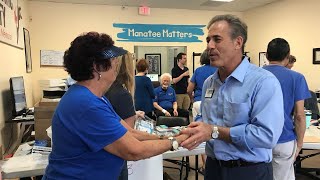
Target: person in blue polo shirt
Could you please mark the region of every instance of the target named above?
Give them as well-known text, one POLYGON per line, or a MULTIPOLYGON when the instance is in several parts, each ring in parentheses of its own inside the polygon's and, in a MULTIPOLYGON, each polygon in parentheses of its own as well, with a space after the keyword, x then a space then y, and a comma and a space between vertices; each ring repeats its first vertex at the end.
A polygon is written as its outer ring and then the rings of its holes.
POLYGON ((172 80, 172 76, 168 73, 165 73, 161 75, 160 80, 161 86, 158 87, 154 89, 155 94, 155 98, 153 104, 155 108, 155 113, 157 117, 160 116, 178 116, 185 117, 189 120, 189 114, 187 110, 185 110, 178 108, 176 99, 176 95, 175 91, 171 86, 170 88, 170 84, 172 80))
POLYGON ((281 179, 291 180, 295 179, 294 168, 293 164, 302 147, 306 126, 304 108, 304 100, 311 97, 306 80, 303 75, 299 73, 286 68, 289 62, 290 52, 290 48, 289 44, 285 39, 279 38, 275 38, 269 42, 266 56, 270 63, 268 66, 262 67, 274 74, 280 82, 283 94, 284 110, 284 114, 285 120, 283 130, 276 146, 273 150, 273 158, 272 162, 273 170, 273 179, 276 180, 283 180, 281 179))
POLYGON ((189 95, 191 100, 192 98, 193 100, 192 114, 194 119, 199 113, 200 115, 200 109, 202 90, 203 84, 206 79, 215 72, 217 68, 210 65, 210 61, 208 53, 208 51, 206 48, 201 55, 200 59, 200 63, 202 66, 197 68, 194 73, 188 85, 187 92, 189 95), (194 92, 193 96, 192 97, 192 92, 194 92))

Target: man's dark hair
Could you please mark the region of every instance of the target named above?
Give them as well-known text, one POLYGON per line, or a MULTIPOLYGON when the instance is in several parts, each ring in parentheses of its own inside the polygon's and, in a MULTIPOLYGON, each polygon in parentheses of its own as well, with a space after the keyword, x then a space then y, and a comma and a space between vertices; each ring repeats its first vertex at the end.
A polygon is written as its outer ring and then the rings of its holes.
POLYGON ((207 29, 209 29, 213 23, 221 21, 226 21, 229 25, 231 29, 230 35, 232 40, 233 40, 239 36, 241 36, 243 39, 243 43, 242 50, 244 53, 245 42, 246 44, 247 38, 247 25, 241 20, 237 17, 233 15, 229 14, 225 14, 227 15, 218 15, 212 18, 209 22, 207 26, 207 29))
POLYGON ((270 61, 279 61, 279 62, 283 60, 290 55, 290 48, 289 44, 285 39, 281 38, 276 38, 272 40, 268 43, 267 54, 267 59, 270 61))
POLYGON ((89 32, 80 35, 71 42, 71 46, 65 51, 64 56, 64 66, 65 70, 69 73, 72 78, 77 81, 89 80, 94 78, 93 72, 95 64, 98 71, 108 71, 111 67, 111 63, 110 59, 105 59, 102 53, 104 50, 108 49, 113 46, 114 42, 110 36, 106 34, 102 33, 100 34, 96 32, 89 32))
POLYGON ((181 54, 180 52, 177 56, 177 60, 179 63, 179 60, 181 60, 183 55, 187 55, 186 54, 181 52, 181 54))

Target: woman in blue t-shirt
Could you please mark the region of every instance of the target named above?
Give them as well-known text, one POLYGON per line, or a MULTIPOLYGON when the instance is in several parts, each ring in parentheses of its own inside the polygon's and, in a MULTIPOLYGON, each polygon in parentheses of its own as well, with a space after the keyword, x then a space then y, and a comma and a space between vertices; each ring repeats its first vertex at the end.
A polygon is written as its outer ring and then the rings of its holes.
POLYGON ((88 179, 103 180, 105 179, 116 180, 119 176, 124 160, 139 160, 160 154, 170 149, 185 140, 188 136, 182 135, 175 137, 175 139, 155 140, 145 140, 143 136, 132 133, 123 120, 114 111, 110 103, 103 95, 110 87, 115 80, 117 75, 118 57, 127 53, 124 49, 114 46, 114 42, 109 35, 95 32, 89 32, 79 36, 72 42, 70 47, 65 51, 64 58, 64 67, 66 70, 77 83, 71 86, 61 99, 55 111, 52 121, 52 151, 49 156, 49 163, 43 177, 44 180, 59 179, 88 179))

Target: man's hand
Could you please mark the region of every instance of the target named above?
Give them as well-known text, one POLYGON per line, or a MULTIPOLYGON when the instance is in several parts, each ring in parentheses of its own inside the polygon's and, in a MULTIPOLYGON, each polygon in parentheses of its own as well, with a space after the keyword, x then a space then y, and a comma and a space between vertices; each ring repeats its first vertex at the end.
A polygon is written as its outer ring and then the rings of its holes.
POLYGON ((296 159, 300 152, 302 148, 302 146, 297 146, 297 148, 295 154, 295 159, 296 159))
POLYGON ((174 116, 178 116, 178 112, 175 108, 173 111, 174 116))
POLYGON ((184 76, 189 76, 189 71, 190 70, 186 71, 182 74, 184 74, 184 76))
POLYGON ((182 134, 188 134, 191 136, 183 142, 182 141, 181 146, 188 149, 188 150, 192 150, 197 147, 197 146, 203 142, 207 141, 211 139, 212 129, 211 125, 201 122, 192 122, 187 128, 181 131, 182 134))

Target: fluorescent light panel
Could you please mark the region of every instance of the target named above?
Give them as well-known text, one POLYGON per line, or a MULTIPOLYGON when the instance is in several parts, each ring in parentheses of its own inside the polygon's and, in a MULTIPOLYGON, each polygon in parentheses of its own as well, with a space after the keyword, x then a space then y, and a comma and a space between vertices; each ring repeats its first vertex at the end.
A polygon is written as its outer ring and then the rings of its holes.
POLYGON ((210 1, 223 2, 232 2, 234 0, 210 0, 210 1))

